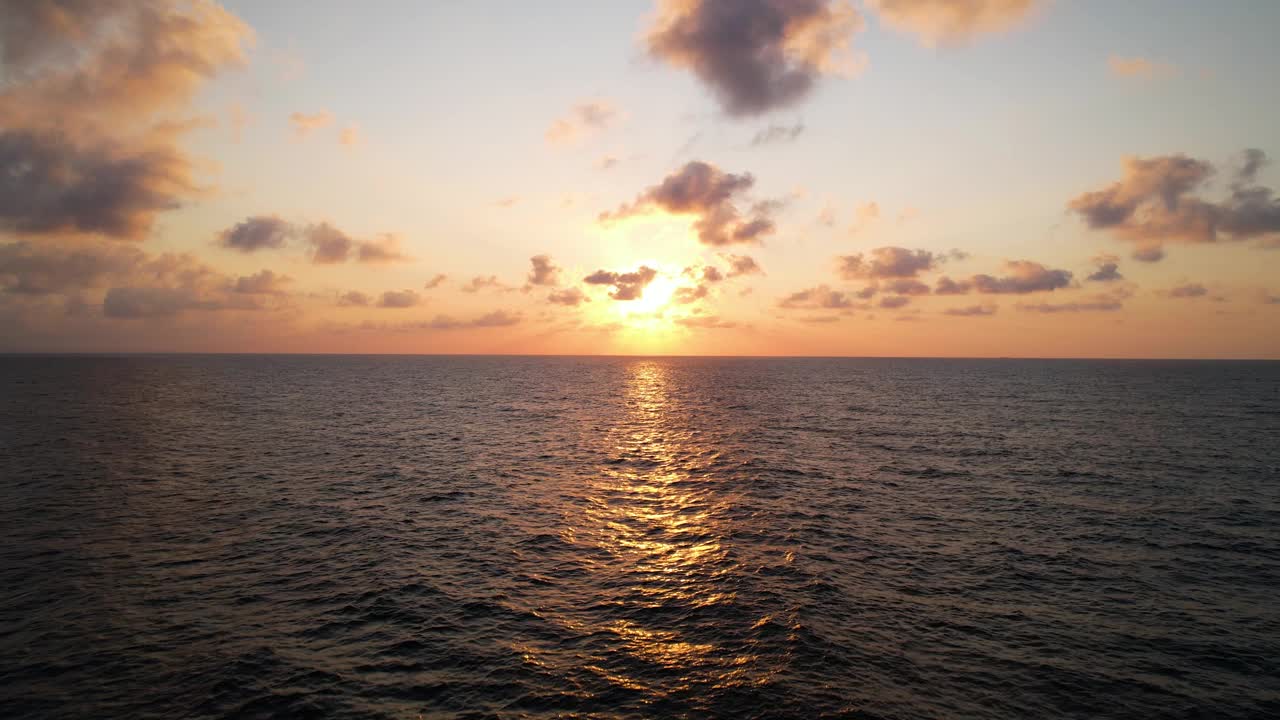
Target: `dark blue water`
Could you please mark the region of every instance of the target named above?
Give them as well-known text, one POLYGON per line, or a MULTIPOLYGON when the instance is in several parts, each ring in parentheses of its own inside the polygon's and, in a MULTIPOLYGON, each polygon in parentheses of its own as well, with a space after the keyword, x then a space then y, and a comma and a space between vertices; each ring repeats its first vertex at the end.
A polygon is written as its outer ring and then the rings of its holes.
POLYGON ((1280 715, 1280 364, 1177 362, 188 356, 0 358, 0 714, 6 718, 347 717, 792 717, 796 718, 1263 717, 1280 715))

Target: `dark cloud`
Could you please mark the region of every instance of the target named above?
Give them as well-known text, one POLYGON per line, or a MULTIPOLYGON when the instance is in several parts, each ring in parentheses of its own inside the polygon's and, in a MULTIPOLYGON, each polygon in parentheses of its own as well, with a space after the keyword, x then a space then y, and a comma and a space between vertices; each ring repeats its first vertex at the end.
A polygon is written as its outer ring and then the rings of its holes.
POLYGON ((1095 282, 1110 282, 1123 280, 1123 276, 1118 271, 1118 265, 1114 262, 1102 262, 1097 267, 1096 271, 1087 276, 1087 280, 1095 282))
POLYGON ((672 301, 678 304, 687 304, 692 303, 707 297, 709 292, 706 286, 701 285, 690 287, 678 287, 672 294, 672 301))
POLYGON ((840 53, 846 50, 854 33, 862 28, 862 20, 849 4, 824 0, 687 0, 666 3, 648 35, 649 54, 677 67, 688 69, 712 90, 727 114, 738 116, 755 115, 797 103, 808 94, 821 74, 839 69, 840 53))
POLYGON ((862 253, 839 257, 839 275, 845 279, 855 279, 916 278, 918 274, 934 270, 942 258, 927 250, 911 250, 899 247, 881 247, 870 251, 865 257, 862 253))
POLYGON ((1256 185, 1256 175, 1268 159, 1260 149, 1244 152, 1240 168, 1235 173, 1228 198, 1218 201, 1207 200, 1195 194, 1204 188, 1216 170, 1211 163, 1181 155, 1125 159, 1123 178, 1104 189, 1079 195, 1068 204, 1068 208, 1082 217, 1090 229, 1108 231, 1136 246, 1135 259, 1151 263, 1163 258, 1163 245, 1168 242, 1209 243, 1225 240, 1241 241, 1280 233, 1280 203, 1272 189, 1256 185))
POLYGON ((86 147, 56 133, 0 129, 0 230, 32 235, 71 233, 96 234, 118 239, 141 240, 150 230, 157 214, 180 206, 182 197, 195 191, 189 161, 172 147, 128 147, 104 141, 86 147))
POLYGON ((820 285, 816 287, 796 292, 779 301, 778 306, 785 309, 849 309, 854 307, 853 301, 847 294, 832 289, 826 285, 820 285))
POLYGON ((337 304, 341 307, 364 307, 370 305, 373 300, 367 294, 357 291, 350 291, 339 296, 337 304))
POLYGON ((382 294, 377 304, 378 308, 399 309, 413 307, 419 304, 421 299, 420 295, 415 291, 406 289, 399 291, 387 291, 382 294))
POLYGON ((87 288, 100 287, 127 279, 133 270, 145 262, 145 254, 131 246, 111 245, 70 245, 22 242, 0 245, 0 291, 27 295, 70 294, 87 288))
POLYGON ((530 258, 532 268, 527 277, 527 283, 531 286, 555 286, 559 284, 559 276, 561 269, 553 264, 549 255, 541 254, 530 258))
POLYGON ((626 273, 618 273, 599 270, 583 279, 588 284, 613 286, 610 296, 613 300, 628 301, 642 298, 643 290, 657 277, 657 271, 647 266, 641 266, 638 270, 626 273))
POLYGON ((730 329, 739 327, 737 323, 731 321, 727 321, 717 316, 690 316, 675 319, 675 323, 685 327, 703 329, 730 329))
POLYGON ((507 327, 519 324, 523 318, 519 313, 512 314, 502 310, 497 310, 470 320, 459 320, 447 315, 440 315, 421 326, 428 329, 443 330, 459 330, 480 328, 507 327))
POLYGON ((659 211, 675 215, 695 216, 694 227, 702 243, 715 246, 743 243, 759 243, 762 238, 774 232, 775 228, 771 215, 781 204, 776 202, 754 203, 745 219, 736 202, 754 186, 753 175, 724 173, 713 165, 698 161, 691 161, 657 185, 646 190, 632 202, 621 206, 613 212, 600 213, 599 221, 606 222, 659 211))
POLYGON ((400 240, 395 234, 385 233, 373 240, 363 241, 357 241, 355 259, 359 262, 376 264, 380 263, 405 262, 411 259, 399 250, 400 240))
POLYGON ((435 275, 424 285, 424 289, 435 289, 447 281, 448 277, 447 274, 439 273, 435 275))
POLYGON ((275 216, 252 216, 218 234, 218 244, 222 247, 248 253, 263 249, 278 249, 284 247, 295 230, 291 224, 275 216))
POLYGON ((320 223, 306 228, 304 235, 306 241, 312 248, 311 258, 313 263, 320 264, 333 264, 345 262, 350 256, 354 241, 347 235, 329 223, 320 223))
POLYGON ((869 0, 868 6, 879 13, 884 23, 898 30, 914 34, 927 46, 962 43, 979 34, 1003 31, 1025 19, 1036 4, 1042 4, 1042 0, 869 0))
POLYGON ((897 309, 905 306, 910 303, 911 299, 905 296, 885 296, 879 302, 879 307, 887 309, 897 309))
POLYGON ((794 141, 806 129, 802 122, 791 126, 772 124, 756 133, 751 140, 751 146, 759 146, 769 144, 794 141))
POLYGON ((548 301, 554 304, 569 306, 577 306, 584 302, 589 302, 590 298, 577 287, 551 292, 548 296, 548 301))
POLYGON ((996 314, 998 307, 989 305, 975 305, 963 307, 949 308, 943 311, 943 313, 950 316, 965 317, 986 317, 996 314))
POLYGON ((279 275, 268 269, 264 269, 254 275, 238 277, 232 287, 233 292, 244 294, 277 295, 284 295, 288 293, 285 286, 292 282, 292 278, 283 275, 279 275))
POLYGON ((1051 270, 1038 263, 1027 261, 1010 261, 1005 264, 1009 275, 998 277, 986 274, 975 275, 964 281, 956 281, 946 277, 939 278, 934 293, 941 295, 951 295, 966 294, 972 290, 982 294, 1023 294, 1051 291, 1071 286, 1073 276, 1071 272, 1064 270, 1051 270))
POLYGON ((103 301, 103 314, 109 318, 140 319, 172 317, 189 310, 256 310, 263 308, 250 298, 238 301, 205 297, 192 288, 176 287, 117 287, 108 290, 103 301))
POLYGON ((1198 283, 1190 283, 1171 288, 1165 293, 1172 298, 1193 298, 1202 297, 1208 294, 1208 290, 1202 285, 1198 283))
POLYGON ((717 268, 713 266, 704 266, 702 273, 702 281, 713 283, 719 282, 725 279, 724 274, 717 268))

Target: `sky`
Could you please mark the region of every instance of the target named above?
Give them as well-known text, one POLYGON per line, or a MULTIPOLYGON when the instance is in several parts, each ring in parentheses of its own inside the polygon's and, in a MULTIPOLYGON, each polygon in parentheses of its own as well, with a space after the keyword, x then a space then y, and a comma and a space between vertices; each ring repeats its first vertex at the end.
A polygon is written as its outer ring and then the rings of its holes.
POLYGON ((429 3, 404 1, 0 0, 0 352, 218 352, 1280 358, 1280 173, 1270 161, 1280 150, 1278 3, 1262 0, 1212 4, 1187 0, 661 0, 429 3))

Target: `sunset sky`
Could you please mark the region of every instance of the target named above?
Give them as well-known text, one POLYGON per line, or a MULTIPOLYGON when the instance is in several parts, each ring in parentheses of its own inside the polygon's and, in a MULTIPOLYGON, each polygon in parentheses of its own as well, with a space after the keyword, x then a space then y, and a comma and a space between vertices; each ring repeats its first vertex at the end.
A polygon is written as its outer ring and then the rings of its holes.
POLYGON ((651 0, 439 3, 104 0, 0 1, 0 351, 112 351, 1280 358, 1280 171, 1268 158, 1280 155, 1279 2, 957 0, 651 0))

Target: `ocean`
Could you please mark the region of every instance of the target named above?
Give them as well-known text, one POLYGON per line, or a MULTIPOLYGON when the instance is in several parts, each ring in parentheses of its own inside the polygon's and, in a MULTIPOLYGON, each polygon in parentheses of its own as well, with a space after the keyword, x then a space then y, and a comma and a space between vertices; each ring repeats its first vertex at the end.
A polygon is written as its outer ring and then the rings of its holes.
POLYGON ((0 711, 4 718, 525 718, 1256 718, 1280 716, 1280 362, 353 356, 9 356, 0 359, 0 711))

